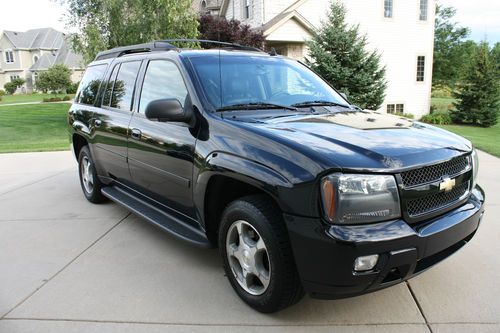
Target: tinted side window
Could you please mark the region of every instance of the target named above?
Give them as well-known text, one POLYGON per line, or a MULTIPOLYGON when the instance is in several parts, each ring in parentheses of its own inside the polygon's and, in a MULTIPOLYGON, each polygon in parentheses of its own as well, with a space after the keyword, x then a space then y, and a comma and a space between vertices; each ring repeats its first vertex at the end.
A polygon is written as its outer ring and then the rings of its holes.
POLYGON ((90 105, 94 105, 104 73, 105 73, 107 65, 105 64, 88 67, 81 81, 75 100, 78 103, 90 105))
POLYGON ((119 69, 117 77, 113 87, 113 91, 111 97, 111 107, 118 108, 122 110, 131 111, 134 89, 137 76, 140 67, 141 61, 134 61, 132 62, 126 62, 122 63, 119 69))
POLYGON ((169 61, 161 60, 154 60, 149 63, 145 76, 140 99, 139 112, 143 113, 150 102, 154 100, 165 98, 175 98, 179 100, 183 107, 188 93, 181 74, 179 70, 175 64, 169 61))
POLYGON ((104 96, 102 104, 104 106, 108 106, 110 105, 111 97, 118 70, 120 66, 120 63, 113 68, 112 74, 111 74, 108 83, 107 81, 106 89, 104 93, 104 96))

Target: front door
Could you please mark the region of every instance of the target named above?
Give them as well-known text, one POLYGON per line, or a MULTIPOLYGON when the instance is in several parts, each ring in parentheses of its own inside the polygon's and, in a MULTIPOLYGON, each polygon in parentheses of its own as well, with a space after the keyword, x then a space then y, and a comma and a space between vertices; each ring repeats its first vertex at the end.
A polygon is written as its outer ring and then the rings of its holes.
POLYGON ((148 103, 154 100, 165 98, 175 98, 179 100, 184 108, 188 92, 181 73, 175 63, 163 59, 161 60, 151 60, 147 66, 140 95, 138 112, 134 113, 129 127, 130 135, 128 155, 130 171, 134 185, 142 192, 159 202, 186 216, 195 217, 191 190, 192 182, 193 160, 196 138, 187 124, 170 122, 160 122, 147 119, 144 114, 148 103))
POLYGON ((132 115, 132 108, 134 92, 141 61, 130 61, 116 64, 113 68, 106 85, 101 107, 94 115, 94 126, 96 130, 94 138, 96 159, 99 161, 101 174, 124 183, 128 183, 130 176, 127 160, 128 130, 129 125, 132 115))

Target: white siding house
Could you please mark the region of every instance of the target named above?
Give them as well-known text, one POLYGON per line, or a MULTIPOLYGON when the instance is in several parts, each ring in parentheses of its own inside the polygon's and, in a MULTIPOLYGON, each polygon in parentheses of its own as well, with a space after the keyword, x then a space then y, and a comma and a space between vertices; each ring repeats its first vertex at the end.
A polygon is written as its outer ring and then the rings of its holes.
MULTIPOLYGON (((369 48, 376 49, 382 56, 382 62, 386 67, 386 76, 388 83, 385 101, 380 111, 394 112, 401 111, 414 114, 417 118, 429 113, 432 75, 434 24, 436 0, 342 0, 347 10, 347 21, 353 24, 359 24, 361 32, 368 34, 369 48)), ((301 59, 307 56, 305 42, 327 16, 330 0, 196 0, 193 6, 200 11, 223 16, 229 19, 236 19, 257 29, 262 30, 270 47, 275 47, 278 53, 294 58, 301 59)))

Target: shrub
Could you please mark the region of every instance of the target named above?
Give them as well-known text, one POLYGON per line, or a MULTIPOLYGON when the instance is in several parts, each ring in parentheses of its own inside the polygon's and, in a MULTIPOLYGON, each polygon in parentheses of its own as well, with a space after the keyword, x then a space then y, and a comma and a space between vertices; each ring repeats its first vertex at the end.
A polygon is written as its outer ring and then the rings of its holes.
POLYGON ((4 87, 8 94, 12 94, 11 95, 15 93, 18 87, 22 86, 25 82, 25 80, 21 78, 19 78, 12 80, 12 81, 5 84, 4 87))
POLYGON ((62 99, 62 101, 70 101, 71 99, 71 97, 69 96, 64 96, 62 99))
POLYGON ((76 94, 79 84, 79 82, 75 82, 77 83, 72 83, 71 85, 67 87, 66 92, 66 93, 71 94, 76 94))
POLYGON ((398 116, 410 119, 414 119, 414 115, 409 113, 395 113, 396 116, 398 116))
POLYGON ((0 103, 2 100, 2 96, 0 96, 0 103))
POLYGON ((51 92, 63 91, 69 88, 72 84, 70 78, 71 72, 67 66, 61 64, 50 67, 47 71, 40 72, 37 79, 36 84, 36 88, 41 91, 46 92, 53 91, 51 92))
POLYGON ((420 120, 420 121, 431 124, 442 125, 447 125, 452 124, 452 119, 449 113, 447 112, 434 112, 434 113, 423 116, 420 120))
POLYGON ((6 91, 2 89, 0 89, 0 97, 5 95, 6 93, 6 91))
MULTIPOLYGON (((64 100, 63 98, 57 97, 52 97, 48 98, 45 98, 44 97, 43 102, 60 102, 64 100)), ((70 96, 65 96, 68 97, 70 96)))

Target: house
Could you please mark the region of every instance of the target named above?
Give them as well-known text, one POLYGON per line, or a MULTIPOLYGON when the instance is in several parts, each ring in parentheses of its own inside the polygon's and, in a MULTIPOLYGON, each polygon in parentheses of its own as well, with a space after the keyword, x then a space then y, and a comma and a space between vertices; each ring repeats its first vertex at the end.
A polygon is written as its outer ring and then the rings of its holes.
MULTIPOLYGON (((382 107, 379 111, 412 113, 417 118, 429 113, 432 74, 435 7, 437 0, 342 0, 347 10, 346 20, 352 24, 359 24, 361 32, 367 34, 370 48, 378 50, 382 57, 382 62, 386 67, 386 76, 388 83, 385 100, 382 107)), ((301 60, 308 55, 305 42, 327 17, 330 0, 195 0, 192 6, 199 11, 238 20, 264 32, 269 47, 274 47, 280 54, 301 60)))
POLYGON ((72 74, 71 78, 74 83, 80 81, 84 71, 84 66, 82 57, 76 54, 71 50, 67 36, 61 32, 55 30, 51 28, 44 28, 29 30, 25 32, 3 31, 0 35, 0 89, 3 89, 4 84, 16 78, 22 78, 27 81, 17 92, 32 92, 34 89, 37 75, 41 72, 56 64, 63 64, 70 68, 72 74))

